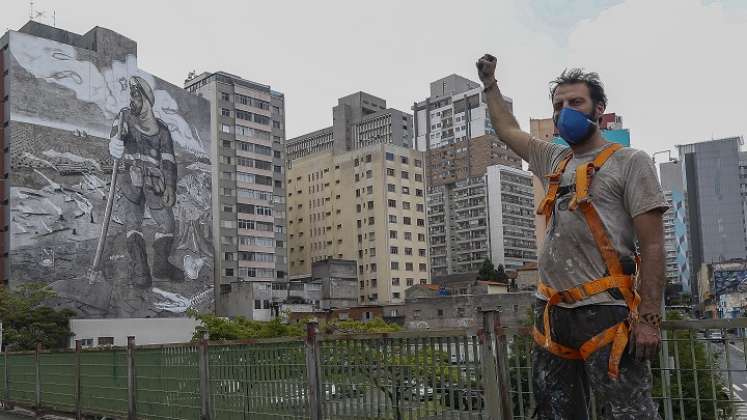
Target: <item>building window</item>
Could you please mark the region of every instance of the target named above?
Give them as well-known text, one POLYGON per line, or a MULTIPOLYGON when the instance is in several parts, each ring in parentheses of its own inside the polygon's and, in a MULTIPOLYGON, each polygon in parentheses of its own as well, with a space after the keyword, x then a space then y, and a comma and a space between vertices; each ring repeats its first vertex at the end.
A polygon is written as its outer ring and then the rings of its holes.
POLYGON ((422 174, 419 174, 417 172, 414 176, 415 181, 418 182, 422 182, 422 174))
POLYGON ((230 103, 230 94, 229 94, 225 92, 221 92, 221 100, 225 101, 229 101, 230 103))
POLYGON ((387 176, 395 176, 395 170, 392 168, 387 168, 387 176))
POLYGON ((388 207, 392 208, 396 208, 396 200, 389 199, 388 202, 388 207))
POLYGON ((398 247, 394 246, 390 246, 390 254, 398 254, 398 247))
POLYGON ((396 192, 396 186, 393 184, 387 184, 387 191, 390 192, 396 192))
POLYGON ((389 223, 397 223, 397 216, 395 215, 389 215, 389 223))
POLYGON ((389 233, 389 238, 392 239, 397 239, 397 231, 395 230, 390 230, 389 233))
POLYGON ((224 273, 225 276, 228 277, 233 277, 234 275, 234 269, 232 268, 225 268, 224 273))
POLYGON ((416 204, 416 211, 421 212, 425 211, 424 210, 424 205, 422 204, 416 204))
POLYGON ((413 263, 409 262, 405 263, 405 271, 413 271, 413 263))
POLYGON ((390 269, 393 270, 399 270, 399 263, 395 261, 391 261, 390 264, 390 269))
POLYGON ((403 217, 403 224, 407 225, 411 225, 411 218, 409 217, 403 217))
POLYGON ((404 156, 401 156, 401 163, 407 165, 405 164, 409 164, 409 160, 408 157, 404 156))
POLYGON ((222 107, 221 112, 222 116, 225 117, 230 117, 231 115, 231 111, 229 109, 223 108, 222 107))
POLYGON ((370 210, 374 208, 374 202, 372 201, 368 201, 367 206, 369 210, 370 210))
POLYGON ((367 170, 366 173, 366 178, 368 179, 372 178, 372 170, 367 170))
POLYGON ((103 337, 98 337, 97 342, 98 342, 98 346, 113 346, 114 344, 114 339, 115 338, 111 337, 101 336, 103 337))
POLYGON ((368 253, 370 257, 375 257, 376 255, 376 249, 374 248, 369 248, 369 252, 368 253))
POLYGON ((222 132, 225 133, 230 133, 231 131, 230 126, 225 124, 222 124, 222 132))
POLYGON ((424 219, 419 219, 421 218, 417 219, 417 226, 424 226, 424 219))
POLYGON ((254 302, 254 309, 262 309, 261 302, 261 300, 257 299, 255 299, 254 302))
POLYGON ((370 163, 372 160, 372 156, 371 154, 367 154, 365 157, 365 162, 370 163))
POLYGON ((410 194, 410 192, 409 187, 405 186, 402 186, 402 193, 405 194, 410 194))
POLYGON ((358 283, 360 283, 360 289, 364 289, 365 285, 364 286, 364 281, 362 280, 358 283))
POLYGON ((419 270, 420 272, 424 272, 427 271, 427 265, 424 263, 420 263, 419 266, 419 270))
POLYGON ((394 154, 390 152, 386 152, 385 155, 386 160, 389 161, 393 161, 394 159, 394 154))
POLYGON ((398 292, 393 292, 393 299, 400 299, 400 293, 398 292))
POLYGON ((413 233, 405 231, 407 232, 404 232, 404 239, 410 241, 412 240, 412 234, 413 233))
POLYGON ((414 162, 415 167, 422 168, 422 161, 418 159, 415 159, 414 162))
POLYGON ((402 209, 406 210, 410 210, 410 202, 403 201, 402 204, 402 209))
POLYGON ((373 186, 369 185, 366 189, 368 195, 369 194, 373 194, 373 186))
POLYGON ((405 248, 404 249, 404 254, 407 256, 412 256, 413 252, 412 248, 407 247, 405 248))
POLYGON ((414 284, 414 279, 412 278, 407 278, 406 280, 406 284, 409 288, 409 286, 413 286, 414 284))
POLYGON ((425 234, 419 233, 418 236, 418 241, 421 242, 425 242, 425 234))
POLYGON ((445 314, 444 313, 443 309, 437 309, 437 314, 440 318, 441 317, 445 314))
POLYGON ((406 171, 401 171, 401 178, 404 179, 409 179, 409 173, 406 171))
POLYGON ((396 277, 395 277, 393 278, 392 279, 392 286, 399 286, 400 284, 400 279, 396 277))
POLYGON ((426 256, 426 249, 419 249, 418 252, 419 252, 419 256, 424 257, 426 256))
POLYGON ((369 225, 373 225, 375 221, 375 219, 372 215, 370 218, 369 216, 368 223, 369 225))

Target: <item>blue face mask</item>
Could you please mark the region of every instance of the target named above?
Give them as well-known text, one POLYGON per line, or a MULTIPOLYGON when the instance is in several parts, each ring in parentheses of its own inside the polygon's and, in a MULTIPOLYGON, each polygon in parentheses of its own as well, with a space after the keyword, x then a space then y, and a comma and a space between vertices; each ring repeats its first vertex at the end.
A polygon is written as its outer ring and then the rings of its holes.
POLYGON ((581 143, 590 138, 593 133, 596 126, 593 120, 593 116, 589 114, 585 114, 574 109, 565 107, 560 112, 554 122, 561 137, 570 145, 576 145, 581 143))

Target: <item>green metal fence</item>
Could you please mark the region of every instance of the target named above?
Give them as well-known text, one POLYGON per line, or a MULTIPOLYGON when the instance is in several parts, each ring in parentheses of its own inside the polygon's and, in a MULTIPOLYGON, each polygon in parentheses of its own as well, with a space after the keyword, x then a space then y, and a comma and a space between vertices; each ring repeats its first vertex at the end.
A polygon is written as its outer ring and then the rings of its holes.
MULTIPOLYGON (((307 337, 224 343, 192 343, 168 345, 53 352, 42 351, 5 354, 0 360, 0 398, 4 403, 60 412, 94 414, 133 419, 387 419, 531 419, 534 408, 530 354, 533 345, 528 329, 500 329, 495 312, 486 312, 478 330, 410 331, 382 334, 350 335, 317 335, 312 324, 307 337)), ((747 358, 745 354, 747 319, 710 321, 667 321, 664 326, 664 344, 658 360, 650 365, 654 380, 654 397, 659 401, 662 418, 669 420, 747 419, 747 358)), ((603 401, 592 401, 592 418, 603 418, 603 401)))

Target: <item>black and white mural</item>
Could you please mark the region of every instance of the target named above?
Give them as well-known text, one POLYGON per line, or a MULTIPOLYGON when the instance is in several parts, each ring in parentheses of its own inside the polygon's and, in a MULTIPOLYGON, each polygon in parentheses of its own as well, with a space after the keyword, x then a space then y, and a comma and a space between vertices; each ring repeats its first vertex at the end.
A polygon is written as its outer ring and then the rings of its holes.
POLYGON ((135 55, 117 47, 116 43, 106 46, 106 51, 91 51, 13 31, 10 35, 10 203, 10 286, 28 282, 46 281, 57 293, 56 304, 73 308, 83 317, 182 316, 188 309, 209 310, 213 303, 210 141, 210 103, 139 69, 135 55))

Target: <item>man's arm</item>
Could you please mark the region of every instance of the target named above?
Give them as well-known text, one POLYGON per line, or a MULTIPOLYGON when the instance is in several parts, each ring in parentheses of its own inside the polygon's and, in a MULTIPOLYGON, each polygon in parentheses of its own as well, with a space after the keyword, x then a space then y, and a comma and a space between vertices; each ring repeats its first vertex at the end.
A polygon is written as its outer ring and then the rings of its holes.
POLYGON ((638 215, 633 220, 635 232, 638 239, 641 256, 638 290, 641 300, 638 310, 639 314, 639 321, 634 330, 636 354, 641 359, 645 358, 650 360, 654 358, 659 344, 659 328, 662 317, 661 307, 664 291, 666 285, 665 268, 663 218, 660 208, 638 215))
POLYGON ((529 161, 529 147, 531 139, 530 134, 521 130, 519 125, 512 113, 506 107, 495 77, 495 71, 497 60, 491 55, 487 54, 476 62, 479 76, 485 87, 485 97, 488 107, 491 122, 495 130, 498 137, 520 157, 525 161, 529 161))

